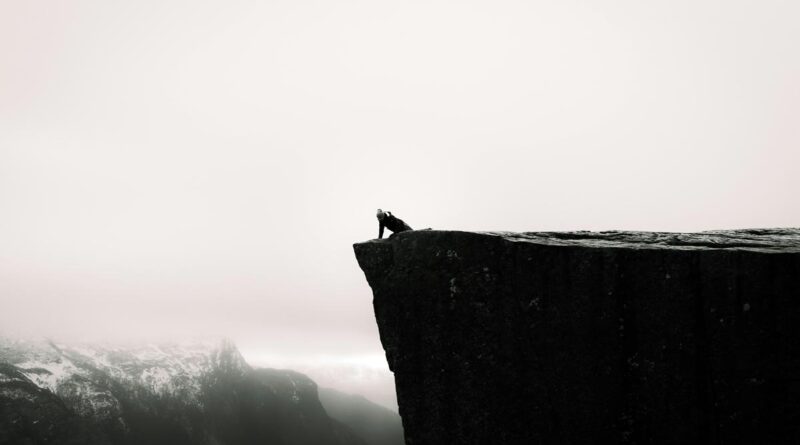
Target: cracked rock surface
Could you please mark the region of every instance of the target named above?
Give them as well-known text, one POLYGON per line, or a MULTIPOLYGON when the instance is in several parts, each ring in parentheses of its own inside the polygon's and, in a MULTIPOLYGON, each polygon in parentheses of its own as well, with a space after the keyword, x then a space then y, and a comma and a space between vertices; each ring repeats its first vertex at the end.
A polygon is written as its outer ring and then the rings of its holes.
POLYGON ((375 315, 388 362, 395 375, 399 405, 408 444, 759 443, 800 443, 800 229, 757 229, 690 233, 613 232, 497 232, 413 231, 353 245, 357 259, 373 291, 375 315))

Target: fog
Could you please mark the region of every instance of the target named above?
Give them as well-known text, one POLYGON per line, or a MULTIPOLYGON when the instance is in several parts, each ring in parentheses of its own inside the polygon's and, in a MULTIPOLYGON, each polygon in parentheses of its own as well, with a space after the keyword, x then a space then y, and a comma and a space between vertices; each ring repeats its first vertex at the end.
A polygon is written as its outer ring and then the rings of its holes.
POLYGON ((376 207, 390 210, 416 228, 519 231, 628 229, 677 231, 798 225, 800 178, 800 3, 776 1, 564 1, 560 2, 324 1, 33 1, 3 1, 0 8, 0 331, 7 335, 44 335, 78 339, 151 339, 225 336, 234 340, 248 359, 259 364, 306 364, 310 367, 347 363, 387 373, 371 305, 371 292, 353 256, 351 243, 377 237, 376 207))

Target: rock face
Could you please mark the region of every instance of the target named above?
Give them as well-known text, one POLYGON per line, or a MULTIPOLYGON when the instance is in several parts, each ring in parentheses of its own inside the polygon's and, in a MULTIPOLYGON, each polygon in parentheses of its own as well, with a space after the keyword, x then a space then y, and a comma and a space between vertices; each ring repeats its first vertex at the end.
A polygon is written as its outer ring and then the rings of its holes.
POLYGON ((767 229, 686 234, 613 232, 535 233, 479 233, 444 231, 403 232, 388 239, 354 244, 356 256, 374 293, 374 309, 389 365, 395 374, 399 405, 408 444, 759 443, 800 443, 800 229, 767 229))

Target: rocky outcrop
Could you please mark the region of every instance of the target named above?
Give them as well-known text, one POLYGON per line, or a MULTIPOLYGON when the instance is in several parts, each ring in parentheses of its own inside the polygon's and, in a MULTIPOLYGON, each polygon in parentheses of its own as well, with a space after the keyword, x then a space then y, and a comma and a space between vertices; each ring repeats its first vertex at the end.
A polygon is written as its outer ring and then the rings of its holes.
POLYGON ((388 363, 395 374, 399 405, 408 444, 761 443, 800 443, 800 229, 766 229, 688 234, 612 232, 534 233, 478 233, 447 231, 404 232, 387 239, 354 244, 355 254, 374 293, 374 309, 388 363))

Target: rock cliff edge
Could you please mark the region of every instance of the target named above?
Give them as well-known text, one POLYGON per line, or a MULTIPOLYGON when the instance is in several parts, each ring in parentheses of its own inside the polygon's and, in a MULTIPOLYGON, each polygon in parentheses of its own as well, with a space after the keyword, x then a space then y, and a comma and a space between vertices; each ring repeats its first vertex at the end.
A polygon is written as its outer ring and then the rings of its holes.
POLYGON ((395 374, 399 405, 408 444, 759 443, 800 443, 800 229, 763 229, 684 234, 633 232, 480 233, 449 231, 414 231, 354 245, 356 256, 374 294, 374 310, 389 366, 395 374))

